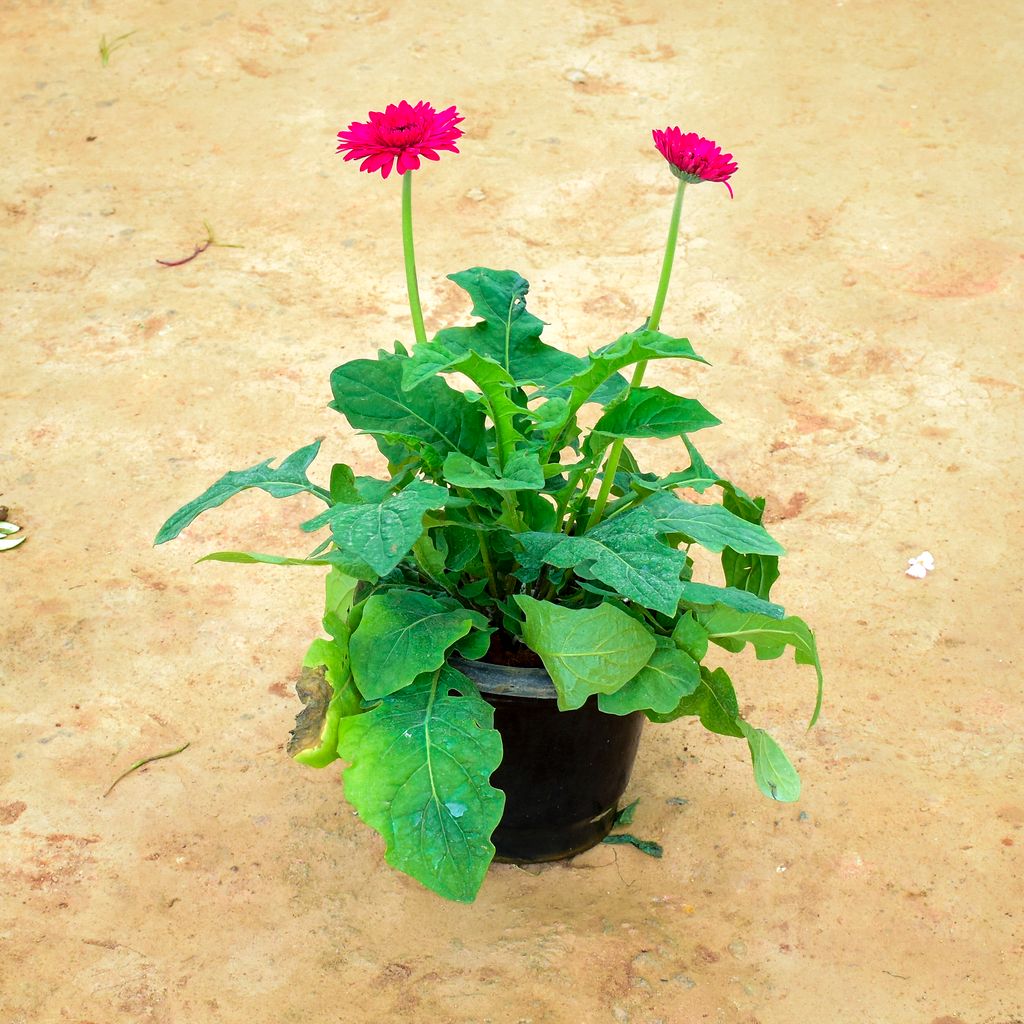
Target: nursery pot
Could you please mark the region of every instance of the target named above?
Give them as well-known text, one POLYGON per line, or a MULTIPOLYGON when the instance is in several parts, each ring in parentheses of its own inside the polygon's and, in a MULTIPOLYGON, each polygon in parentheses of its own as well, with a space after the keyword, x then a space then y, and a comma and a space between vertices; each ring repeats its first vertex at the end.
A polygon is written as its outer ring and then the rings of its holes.
POLYGON ((576 711, 558 711, 554 686, 544 668, 518 667, 453 659, 453 666, 473 680, 485 700, 494 708, 494 725, 501 737, 504 751, 502 762, 491 778, 491 784, 506 794, 505 812, 492 837, 498 862, 535 863, 567 858, 595 846, 611 832, 619 801, 628 784, 645 718, 640 711, 623 717, 602 713, 594 696, 576 711))

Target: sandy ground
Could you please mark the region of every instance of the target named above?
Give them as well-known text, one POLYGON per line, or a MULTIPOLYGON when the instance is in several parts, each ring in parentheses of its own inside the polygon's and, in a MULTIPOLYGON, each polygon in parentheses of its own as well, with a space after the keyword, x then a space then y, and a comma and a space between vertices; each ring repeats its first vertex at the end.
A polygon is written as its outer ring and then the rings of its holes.
MULTIPOLYGON (((2 5, 3 101, 0 499, 29 540, 1 556, 0 1020, 4 1024, 331 1022, 733 1024, 1010 1024, 1024 1018, 1024 809, 1020 683, 1020 341, 1020 7, 1010 1, 540 2, 459 5, 374 2, 7 2, 2 5), (429 166, 417 179, 418 256, 429 329, 467 319, 465 303, 443 274, 479 263, 521 270, 551 336, 579 353, 641 322, 653 294, 673 183, 649 143, 649 128, 677 122, 720 140, 739 160, 733 203, 719 185, 690 190, 678 274, 663 325, 692 338, 714 369, 653 368, 649 379, 693 389, 727 424, 703 438, 708 461, 769 501, 772 529, 791 551, 777 595, 818 629, 829 690, 820 726, 805 733, 814 676, 788 662, 736 661, 742 707, 788 747, 805 781, 800 805, 772 805, 753 786, 744 746, 683 723, 646 731, 629 796, 642 799, 634 830, 665 845, 663 861, 611 846, 545 869, 493 868, 476 906, 449 905, 382 865, 381 843, 343 804, 337 772, 299 769, 283 753, 299 660, 319 624, 319 572, 192 563, 205 552, 227 548, 304 553, 295 525, 316 503, 250 494, 199 521, 177 544, 150 546, 164 517, 219 476, 327 435, 324 454, 378 470, 376 451, 327 408, 329 370, 408 334, 400 256, 397 181, 362 176, 332 153, 337 129, 398 97, 457 103, 466 116, 463 154, 429 166), (153 262, 190 254, 206 220, 227 243, 174 270, 153 262), (190 748, 103 791, 133 760, 188 743, 190 748), (926 581, 906 578, 905 561, 929 548, 938 567, 926 581), (97 41, 135 30, 103 68, 97 41)), ((667 445, 645 455, 662 469, 680 465, 667 445)))

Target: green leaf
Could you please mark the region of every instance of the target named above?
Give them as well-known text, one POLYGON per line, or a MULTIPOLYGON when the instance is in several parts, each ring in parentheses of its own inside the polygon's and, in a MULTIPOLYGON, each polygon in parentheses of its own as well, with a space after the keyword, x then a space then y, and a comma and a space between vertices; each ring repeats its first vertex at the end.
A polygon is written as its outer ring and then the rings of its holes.
MULTIPOLYGON (((643 495, 683 486, 703 494, 710 486, 719 486, 723 493, 722 505, 728 511, 747 522, 762 526, 765 502, 763 498, 752 498, 729 481, 724 479, 708 465, 689 439, 684 437, 684 441, 692 462, 687 470, 660 478, 647 474, 633 473, 629 479, 630 488, 643 495)), ((730 587, 745 591, 763 599, 768 599, 773 584, 779 575, 779 560, 777 555, 739 552, 727 546, 722 549, 721 558, 726 583, 730 587)))
MULTIPOLYGON (((331 407, 344 414, 352 426, 375 435, 408 436, 436 449, 443 455, 450 451, 460 451, 476 459, 484 456, 484 411, 436 376, 409 393, 402 389, 403 366, 409 361, 409 357, 381 352, 377 360, 361 359, 344 364, 333 371, 330 381, 334 397, 331 407)), ((378 447, 393 462, 401 460, 394 446, 378 437, 378 447)))
POLYGON ((638 798, 625 807, 616 812, 613 823, 613 828, 618 827, 625 827, 633 824, 637 807, 639 803, 639 798, 638 798))
POLYGON ((755 780, 762 793, 771 798, 783 802, 792 802, 799 799, 801 790, 801 782, 797 772, 779 745, 763 730, 754 728, 740 718, 737 723, 747 741, 751 756, 755 780))
POLYGON ((745 521, 719 505, 699 505, 682 500, 669 493, 657 492, 646 498, 638 508, 647 509, 655 518, 661 531, 667 534, 683 534, 712 552, 720 552, 726 545, 737 551, 781 555, 784 549, 761 527, 745 521))
MULTIPOLYGON (((412 358, 406 364, 403 375, 403 386, 411 390, 438 373, 459 372, 467 377, 480 388, 482 399, 486 405, 495 430, 495 444, 500 462, 505 462, 511 457, 515 441, 523 437, 514 424, 517 417, 527 415, 525 398, 506 369, 492 359, 473 351, 451 350, 438 340, 416 344, 412 358), (517 401, 515 396, 521 396, 523 401, 517 401)), ((477 397, 468 392, 466 397, 472 401, 477 397)))
POLYGON ((633 387, 623 401, 615 405, 597 421, 594 430, 617 438, 655 437, 664 439, 683 435, 720 424, 720 420, 705 409, 701 402, 675 395, 659 387, 633 387))
POLYGON ((278 498, 290 496, 305 491, 324 496, 308 479, 306 472, 320 450, 320 439, 286 457, 278 468, 270 468, 270 458, 246 470, 228 472, 199 496, 175 512, 160 528, 154 543, 160 544, 175 538, 201 514, 222 504, 237 493, 250 488, 259 488, 278 498))
POLYGON ((681 338, 677 339, 656 331, 642 329, 624 335, 612 343, 590 354, 583 368, 572 376, 559 382, 555 388, 548 388, 547 393, 561 397, 564 389, 568 389, 568 402, 573 414, 594 397, 599 388, 622 368, 643 361, 667 358, 679 358, 707 362, 695 353, 689 341, 681 338))
POLYGON ((700 681, 692 695, 684 696, 674 710, 665 714, 648 712, 648 718, 656 722, 669 722, 683 716, 697 715, 705 728, 720 735, 740 737, 742 733, 737 723, 739 713, 736 695, 728 674, 721 668, 710 671, 703 664, 700 668, 700 681))
POLYGON ((536 454, 528 451, 516 451, 508 461, 500 474, 460 453, 449 453, 442 469, 444 479, 453 486, 467 489, 489 489, 501 492, 528 490, 541 490, 545 484, 544 472, 536 454))
POLYGON ((533 422, 537 430, 546 433, 556 429, 560 429, 565 424, 570 413, 568 402, 561 398, 549 398, 534 409, 529 410, 527 414, 533 422))
POLYGON ((659 637, 657 641, 658 645, 647 664, 631 680, 612 694, 601 694, 598 699, 600 711, 615 715, 626 715, 635 711, 650 710, 661 713, 669 713, 678 707, 681 698, 694 692, 700 681, 699 666, 695 660, 669 640, 659 637))
POLYGON ((438 670, 444 662, 447 650, 475 626, 486 630, 488 624, 485 617, 464 607, 453 608, 423 593, 400 589, 391 589, 371 597, 366 601, 359 624, 350 641, 352 669, 357 686, 367 700, 378 699, 410 685, 419 675, 438 670))
POLYGON ((517 385, 532 384, 543 386, 549 382, 563 380, 579 370, 585 363, 577 357, 547 345, 539 339, 544 323, 526 309, 526 300, 529 284, 519 273, 476 267, 448 276, 473 299, 473 314, 483 319, 472 327, 458 327, 441 330, 434 340, 453 353, 475 352, 494 361, 510 375, 517 385))
POLYGON ((561 710, 571 710, 581 707, 592 694, 614 693, 646 665, 655 649, 655 638, 643 625, 624 612, 608 604, 603 604, 591 609, 573 610, 518 594, 515 599, 525 615, 524 638, 530 649, 540 656, 558 692, 558 705, 561 710))
POLYGON ((580 537, 563 537, 556 533, 557 544, 550 544, 551 534, 523 533, 517 538, 527 551, 526 564, 541 562, 562 568, 571 568, 582 578, 600 581, 626 598, 667 614, 674 614, 682 595, 680 574, 686 563, 686 554, 668 546, 659 538, 653 518, 642 507, 601 524, 589 533, 580 537))
POLYGON ((297 558, 252 552, 227 551, 210 553, 197 560, 197 562, 214 561, 238 564, 265 564, 287 566, 332 566, 357 579, 364 580, 375 580, 378 574, 361 560, 342 552, 334 550, 315 556, 304 558, 297 558))
POLYGON ((298 558, 251 552, 222 551, 211 553, 197 559, 197 563, 208 561, 215 561, 240 564, 267 564, 289 566, 323 566, 331 564, 330 560, 324 557, 316 558, 298 558))
POLYGON ((813 632, 797 615, 777 620, 756 613, 744 612, 719 605, 709 610, 697 610, 696 617, 714 643, 732 652, 739 652, 748 642, 754 647, 758 660, 772 660, 781 656, 786 646, 792 647, 795 663, 814 666, 817 677, 817 697, 809 727, 814 725, 820 713, 823 693, 823 676, 813 632))
POLYGON ((387 862, 448 899, 473 902, 495 852, 489 839, 504 810, 504 794, 489 785, 489 778, 502 759, 501 737, 493 728, 493 712, 468 679, 446 666, 440 672, 388 697, 370 712, 342 720, 339 727, 340 756, 350 763, 344 774, 345 796, 363 820, 385 838, 387 862))
POLYGON ((709 642, 707 631, 696 621, 693 612, 687 612, 678 619, 672 632, 672 640, 675 645, 687 653, 697 662, 701 662, 707 653, 709 642))
POLYGON ((302 524, 302 530, 313 531, 329 525, 335 543, 340 550, 357 559, 364 561, 378 574, 383 575, 392 570, 410 550, 423 531, 423 516, 429 510, 443 507, 450 498, 446 489, 420 480, 414 480, 405 489, 376 503, 357 505, 336 505, 313 519, 302 524))
POLYGON ((663 855, 663 847, 658 843, 654 841, 641 839, 630 833, 609 834, 601 841, 606 844, 621 845, 632 845, 641 852, 657 859, 661 859, 663 855))
MULTIPOLYGON (((777 556, 738 552, 727 546, 722 552, 721 559, 725 580, 728 586, 752 593, 765 600, 769 597, 772 586, 779 576, 779 560, 777 556)), ((723 487, 723 507, 747 521, 760 525, 763 520, 765 498, 751 498, 732 485, 726 485, 724 481, 718 481, 723 487)))
POLYGON ((775 619, 784 619, 785 612, 782 606, 762 599, 751 593, 732 587, 719 587, 685 580, 682 585, 682 599, 690 604, 710 606, 716 604, 723 604, 741 611, 756 612, 775 619))
POLYGON ((351 631, 348 624, 360 578, 352 576, 333 566, 325 578, 325 608, 322 623, 326 631, 337 640, 344 643, 347 647, 351 631))

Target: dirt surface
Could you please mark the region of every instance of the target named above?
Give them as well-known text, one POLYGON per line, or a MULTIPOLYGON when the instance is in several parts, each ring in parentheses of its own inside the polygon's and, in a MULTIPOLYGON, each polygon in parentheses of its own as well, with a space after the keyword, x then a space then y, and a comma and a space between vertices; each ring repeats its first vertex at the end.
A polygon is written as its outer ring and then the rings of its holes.
MULTIPOLYGON (((1019 623, 1021 321, 1020 4, 864 0, 498 4, 270 3, 14 2, 3 4, 2 320, 0 497, 29 539, 0 556, 0 893, 0 1021, 7 1024, 375 1022, 489 1024, 734 1024, 1010 1024, 1024 1019, 1024 808, 1019 623), (805 781, 799 805, 772 805, 754 787, 744 745, 685 723, 647 729, 628 797, 642 800, 632 831, 666 847, 663 861, 608 845, 561 866, 492 869, 476 906, 448 905, 382 864, 382 844, 342 802, 337 770, 302 770, 282 750, 295 713, 298 663, 319 624, 320 572, 193 562, 213 549, 305 553, 296 525, 317 503, 251 493, 202 518, 176 544, 151 547, 162 519, 221 475, 326 436, 321 466, 343 457, 363 473, 381 468, 373 448, 327 407, 329 370, 409 334, 401 263, 398 180, 361 175, 333 154, 336 130, 399 97, 457 104, 466 116, 463 154, 426 167, 417 178, 417 251, 429 330, 467 319, 463 295, 442 275, 477 264, 517 268, 534 283, 530 301, 552 337, 579 353, 643 322, 655 285, 674 183, 648 140, 651 127, 678 123, 720 140, 739 160, 732 203, 721 185, 690 189, 678 274, 662 325, 692 338, 714 368, 652 366, 649 380, 692 389, 725 422, 701 444, 710 463, 768 500, 772 530, 791 551, 776 594, 817 628, 829 687, 820 726, 807 733, 814 676, 789 662, 734 661, 743 710, 789 749, 805 781), (135 761, 188 743, 189 749, 132 773, 104 800, 110 781, 135 761), (906 560, 929 549, 938 566, 924 581, 905 577, 906 560), (225 243, 174 269, 206 236, 204 219, 225 243), (103 67, 97 43, 134 30, 103 67)), ((669 444, 641 452, 655 469, 681 466, 669 444)))

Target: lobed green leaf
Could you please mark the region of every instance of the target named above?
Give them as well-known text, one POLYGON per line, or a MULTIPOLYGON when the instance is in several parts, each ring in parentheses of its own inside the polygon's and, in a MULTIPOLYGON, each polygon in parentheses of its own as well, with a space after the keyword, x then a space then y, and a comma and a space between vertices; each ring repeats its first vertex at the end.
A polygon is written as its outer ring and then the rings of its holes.
POLYGON ((318 440, 286 457, 278 468, 271 468, 269 459, 245 470, 228 472, 195 499, 176 511, 160 528, 154 543, 161 544, 175 538, 202 513, 219 506, 235 495, 246 489, 259 488, 278 498, 291 496, 304 491, 323 494, 309 482, 306 472, 318 453, 322 441, 318 440))
POLYGON ((313 531, 329 525, 335 543, 342 552, 369 565, 377 574, 384 575, 396 567, 423 532, 423 517, 428 510, 441 508, 449 501, 447 489, 416 479, 395 495, 388 496, 379 502, 368 502, 358 505, 335 505, 313 519, 302 524, 302 530, 313 531))
MULTIPOLYGON (((785 551, 761 526, 747 522, 720 505, 700 505, 685 501, 668 492, 656 492, 645 499, 638 509, 645 509, 655 518, 661 531, 667 534, 683 534, 712 552, 720 552, 727 546, 737 551, 779 555, 785 551)), ((623 518, 634 515, 636 509, 622 513, 623 518)))
POLYGON ((626 598, 667 614, 675 614, 682 595, 680 575, 686 563, 686 554, 667 545, 660 539, 653 518, 642 508, 635 513, 611 519, 581 537, 531 533, 521 534, 516 538, 525 549, 527 566, 541 562, 561 568, 571 568, 582 578, 600 581, 626 598))

